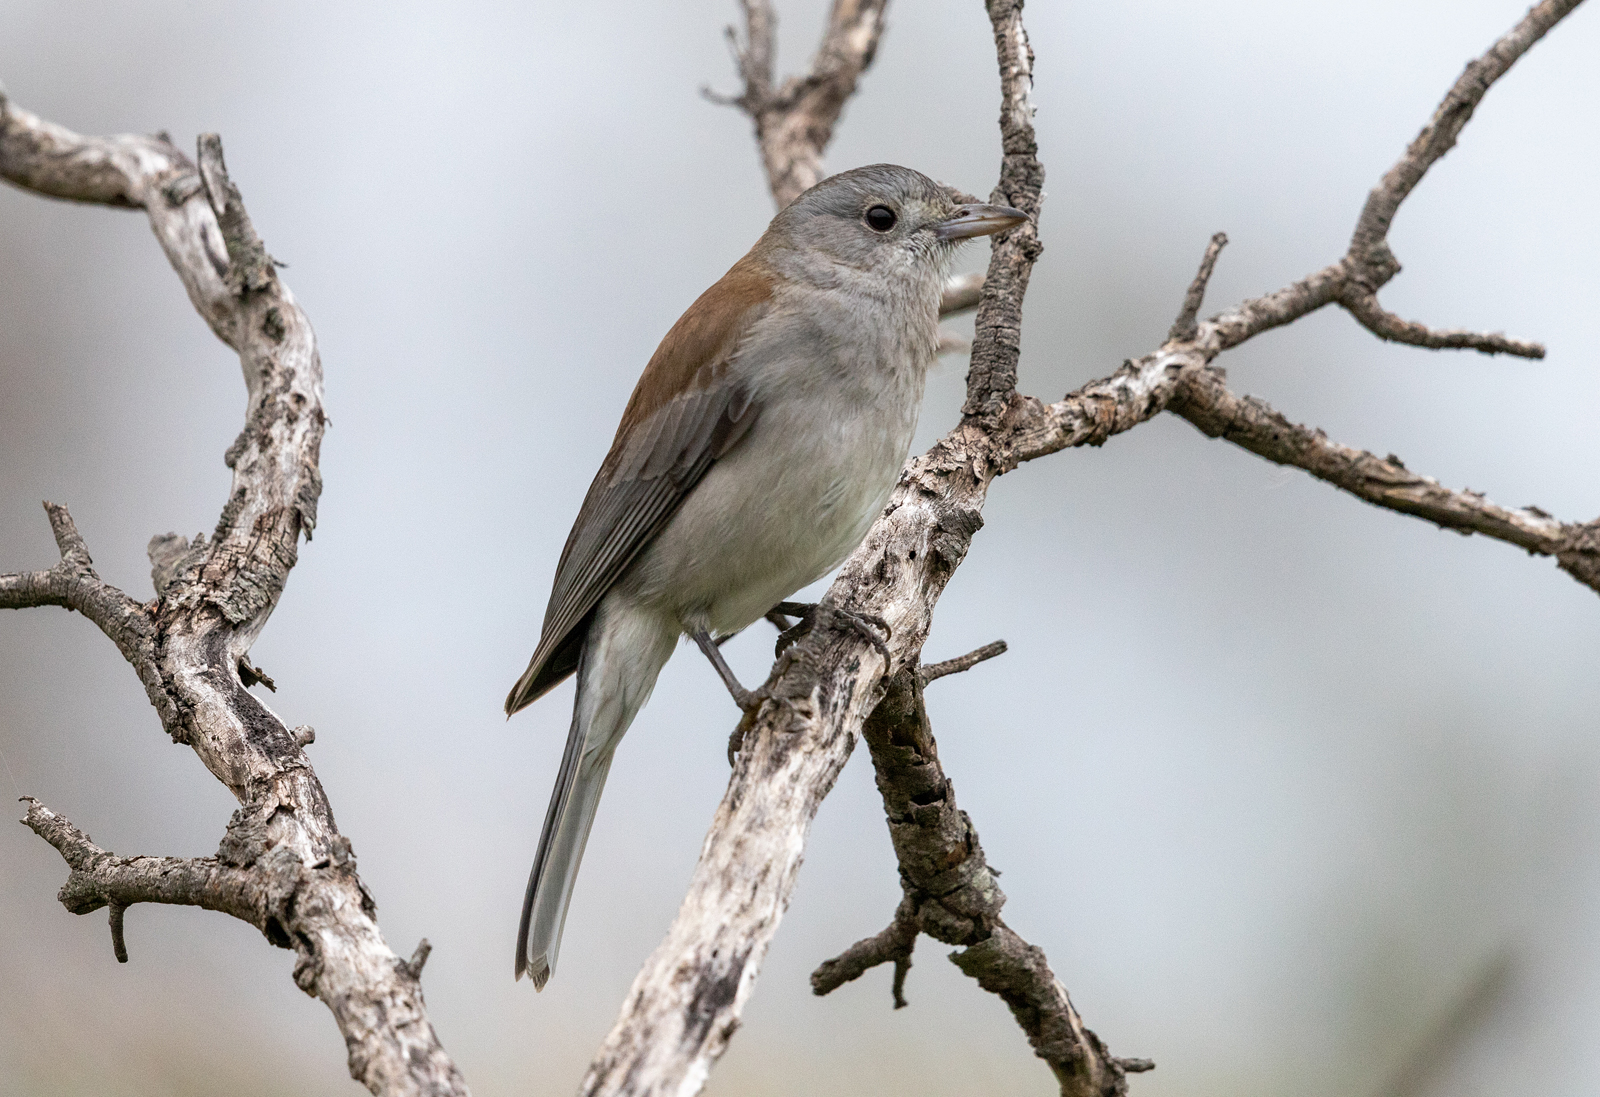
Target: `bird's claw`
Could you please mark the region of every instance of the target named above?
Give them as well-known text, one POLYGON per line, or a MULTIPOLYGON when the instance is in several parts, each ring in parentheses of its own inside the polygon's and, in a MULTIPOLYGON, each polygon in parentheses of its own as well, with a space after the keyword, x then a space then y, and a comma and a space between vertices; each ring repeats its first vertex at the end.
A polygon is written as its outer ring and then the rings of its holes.
POLYGON ((780 632, 775 648, 775 655, 780 657, 789 646, 809 633, 821 623, 824 627, 842 625, 854 631, 874 647, 887 663, 892 662, 886 640, 892 636, 892 628, 882 616, 839 607, 825 602, 813 603, 781 602, 769 613, 800 618, 796 624, 780 632))

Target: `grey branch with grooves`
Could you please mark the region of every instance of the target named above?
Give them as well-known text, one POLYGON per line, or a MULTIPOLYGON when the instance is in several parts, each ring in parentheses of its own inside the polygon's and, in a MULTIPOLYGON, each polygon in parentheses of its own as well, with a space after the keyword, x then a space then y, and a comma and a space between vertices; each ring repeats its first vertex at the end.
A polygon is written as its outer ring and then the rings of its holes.
POLYGON ((863 736, 870 750, 901 875, 903 898, 888 928, 821 965, 810 977, 815 994, 824 995, 882 963, 895 964, 893 992, 896 1009, 905 1006, 904 981, 919 932, 961 949, 949 957, 956 966, 1006 1002, 1036 1052, 1053 1070, 1064 1094, 1125 1094, 1124 1072, 1153 1069, 1149 1060, 1113 1059, 1093 1032, 1087 1029, 1041 951, 1020 938, 999 916, 1005 898, 985 857, 972 821, 956 804, 953 785, 942 769, 924 702, 923 683, 931 675, 908 666, 889 680, 885 695, 863 726, 863 736))
MULTIPOLYGON (((1433 121, 1379 186, 1343 259, 1285 288, 1199 321, 1205 286, 1224 241, 1214 239, 1166 341, 1158 349, 1050 404, 1016 392, 1022 300, 1040 244, 1035 230, 1043 185, 1029 105, 1033 59, 1016 0, 989 0, 988 8, 1001 74, 1002 173, 992 198, 1034 214, 1033 221, 997 238, 979 300, 963 420, 926 453, 909 461, 889 505, 831 586, 827 600, 884 618, 892 627, 888 662, 855 635, 819 629, 781 654, 766 685, 772 698, 756 714, 676 920, 638 976, 580 1091, 585 1094, 687 1094, 698 1090, 735 1030, 793 886, 811 821, 896 673, 917 664, 937 600, 980 526, 988 483, 1022 463, 1072 446, 1097 445, 1169 409, 1271 458, 1305 466, 1324 461, 1318 446, 1229 404, 1214 358, 1254 336, 1336 302, 1382 337, 1537 358, 1543 349, 1504 336, 1432 331, 1392 319, 1376 305, 1376 293, 1399 269, 1386 244, 1387 225, 1416 180, 1448 149, 1487 87, 1576 4, 1575 0, 1541 2, 1458 81, 1433 121)), ((1580 580, 1600 588, 1600 527, 1558 524, 1533 508, 1513 512, 1415 476, 1388 486, 1364 463, 1362 498, 1549 552, 1580 580)), ((993 950, 1010 960, 1003 979, 982 963, 972 973, 1015 1007, 1053 1009, 1048 1029, 1022 1024, 1048 1062, 1076 1064, 1059 1077, 1064 1094, 1121 1093, 1125 1073, 1149 1068, 1145 1060, 1114 1058, 1077 1018, 1053 977, 1039 954, 1007 939, 993 950)), ((894 962, 901 985, 916 927, 927 928, 908 902, 886 930, 850 949, 840 963, 894 962)), ((754 114, 771 61, 769 8, 751 3, 750 44, 739 57, 748 92, 739 104, 754 114)), ((772 161, 774 126, 757 120, 769 182, 780 205, 793 197, 793 163, 772 161)), ((971 306, 971 279, 947 288, 944 312, 971 306)), ((1349 491, 1359 486, 1327 465, 1328 479, 1349 491)))
POLYGON ((142 209, 198 312, 222 341, 239 353, 248 395, 245 426, 223 457, 234 477, 212 538, 155 537, 150 548, 158 599, 145 606, 100 579, 65 507, 45 504, 62 558, 48 570, 0 576, 0 608, 59 605, 84 613, 111 638, 138 675, 167 732, 190 749, 240 803, 213 858, 119 858, 95 846, 67 820, 32 800, 24 822, 59 851, 71 870, 60 901, 77 914, 109 906, 114 952, 125 962, 124 911, 135 903, 185 903, 227 913, 257 926, 271 943, 296 951, 296 984, 330 1008, 347 1044, 351 1076, 378 1095, 466 1095, 467 1087, 428 1022, 417 975, 423 955, 405 962, 384 942, 347 838, 339 833, 323 788, 302 748, 313 739, 309 727, 292 730, 245 688, 259 677, 246 656, 275 606, 297 557, 299 538, 312 536, 321 484, 317 458, 325 424, 321 366, 310 324, 276 271, 226 170, 219 138, 204 135, 194 163, 163 136, 81 136, 17 107, 0 92, 0 176, 23 189, 68 200, 142 209))

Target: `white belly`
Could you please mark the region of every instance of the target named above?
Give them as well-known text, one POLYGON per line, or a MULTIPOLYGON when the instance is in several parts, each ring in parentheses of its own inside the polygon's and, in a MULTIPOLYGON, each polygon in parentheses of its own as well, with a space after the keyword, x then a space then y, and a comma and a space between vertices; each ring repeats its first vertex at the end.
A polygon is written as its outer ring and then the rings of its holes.
POLYGON ((709 471, 654 542, 648 546, 621 581, 634 597, 676 619, 685 631, 701 629, 724 634, 749 626, 777 603, 834 568, 857 546, 885 504, 907 455, 921 396, 920 375, 915 385, 884 394, 870 406, 834 407, 830 415, 817 415, 813 400, 796 401, 765 408, 749 437, 709 471))

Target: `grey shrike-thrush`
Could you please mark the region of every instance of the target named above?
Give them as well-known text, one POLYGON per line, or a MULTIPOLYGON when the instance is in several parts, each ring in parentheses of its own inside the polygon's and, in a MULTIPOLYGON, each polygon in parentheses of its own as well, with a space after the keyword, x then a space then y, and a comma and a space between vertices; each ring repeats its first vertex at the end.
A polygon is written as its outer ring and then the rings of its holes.
POLYGON ((514 968, 541 989, 553 971, 573 884, 615 750, 682 634, 696 639, 743 708, 758 700, 736 684, 711 639, 739 631, 836 566, 855 548, 886 503, 910 447, 929 367, 937 354, 940 293, 958 243, 1025 222, 1026 214, 1004 205, 957 205, 943 186, 903 166, 873 165, 834 176, 807 190, 775 217, 757 244, 683 314, 651 356, 563 549, 536 652, 505 703, 509 716, 577 672, 574 716, 527 889, 514 968))

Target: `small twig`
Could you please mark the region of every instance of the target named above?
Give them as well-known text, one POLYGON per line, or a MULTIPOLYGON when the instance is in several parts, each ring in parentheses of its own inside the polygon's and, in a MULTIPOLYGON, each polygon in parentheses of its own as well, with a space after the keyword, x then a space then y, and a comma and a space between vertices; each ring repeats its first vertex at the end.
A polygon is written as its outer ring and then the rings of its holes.
POLYGON ((948 675, 963 672, 983 662, 1005 653, 1009 649, 1005 640, 997 640, 956 658, 922 666, 920 670, 921 679, 924 685, 948 675))
POLYGON ((247 688, 258 683, 264 686, 271 692, 276 692, 275 682, 262 668, 254 666, 245 658, 241 657, 238 662, 237 667, 241 682, 247 688))
POLYGON ((46 501, 44 506, 63 563, 70 568, 88 571, 93 563, 87 547, 66 507, 46 501))
POLYGON ((124 936, 124 917, 127 906, 118 902, 111 902, 109 906, 109 921, 115 959, 120 963, 127 963, 129 959, 124 936))
POLYGON ((1168 334, 1168 342, 1192 340, 1198 332, 1198 315, 1204 299, 1204 295, 1220 252, 1229 243, 1225 233, 1218 232, 1212 236, 1206 248, 1197 272, 1186 294, 1179 313, 1168 334))
POLYGON ((1432 349, 1473 349, 1485 354, 1506 354, 1533 359, 1542 359, 1547 352, 1542 344, 1511 339, 1501 333, 1482 333, 1456 329, 1434 330, 1420 323, 1405 320, 1382 308, 1375 295, 1357 286, 1341 297, 1340 303, 1357 321, 1374 334, 1385 340, 1432 349))
POLYGON ((227 174, 220 135, 206 132, 197 138, 198 162, 200 178, 222 234, 230 262, 227 276, 230 287, 239 296, 269 288, 276 279, 274 266, 245 209, 240 191, 227 174))
POLYGON ((892 962, 895 966, 895 976, 892 990, 895 1009, 903 1008, 908 1004, 904 996, 905 977, 911 965, 911 957, 919 930, 917 904, 909 894, 904 896, 889 926, 872 937, 856 942, 838 956, 819 965, 810 976, 813 993, 818 996, 825 996, 845 983, 856 979, 878 965, 892 962))
POLYGON ((149 686, 156 674, 148 646, 152 628, 142 606, 124 592, 100 579, 92 566, 91 556, 66 507, 46 501, 44 505, 61 558, 48 570, 0 575, 0 609, 18 609, 54 605, 78 611, 102 629, 149 686))
POLYGON ((420 980, 423 969, 432 951, 432 947, 427 938, 422 938, 409 961, 405 962, 406 973, 416 980, 420 980))

